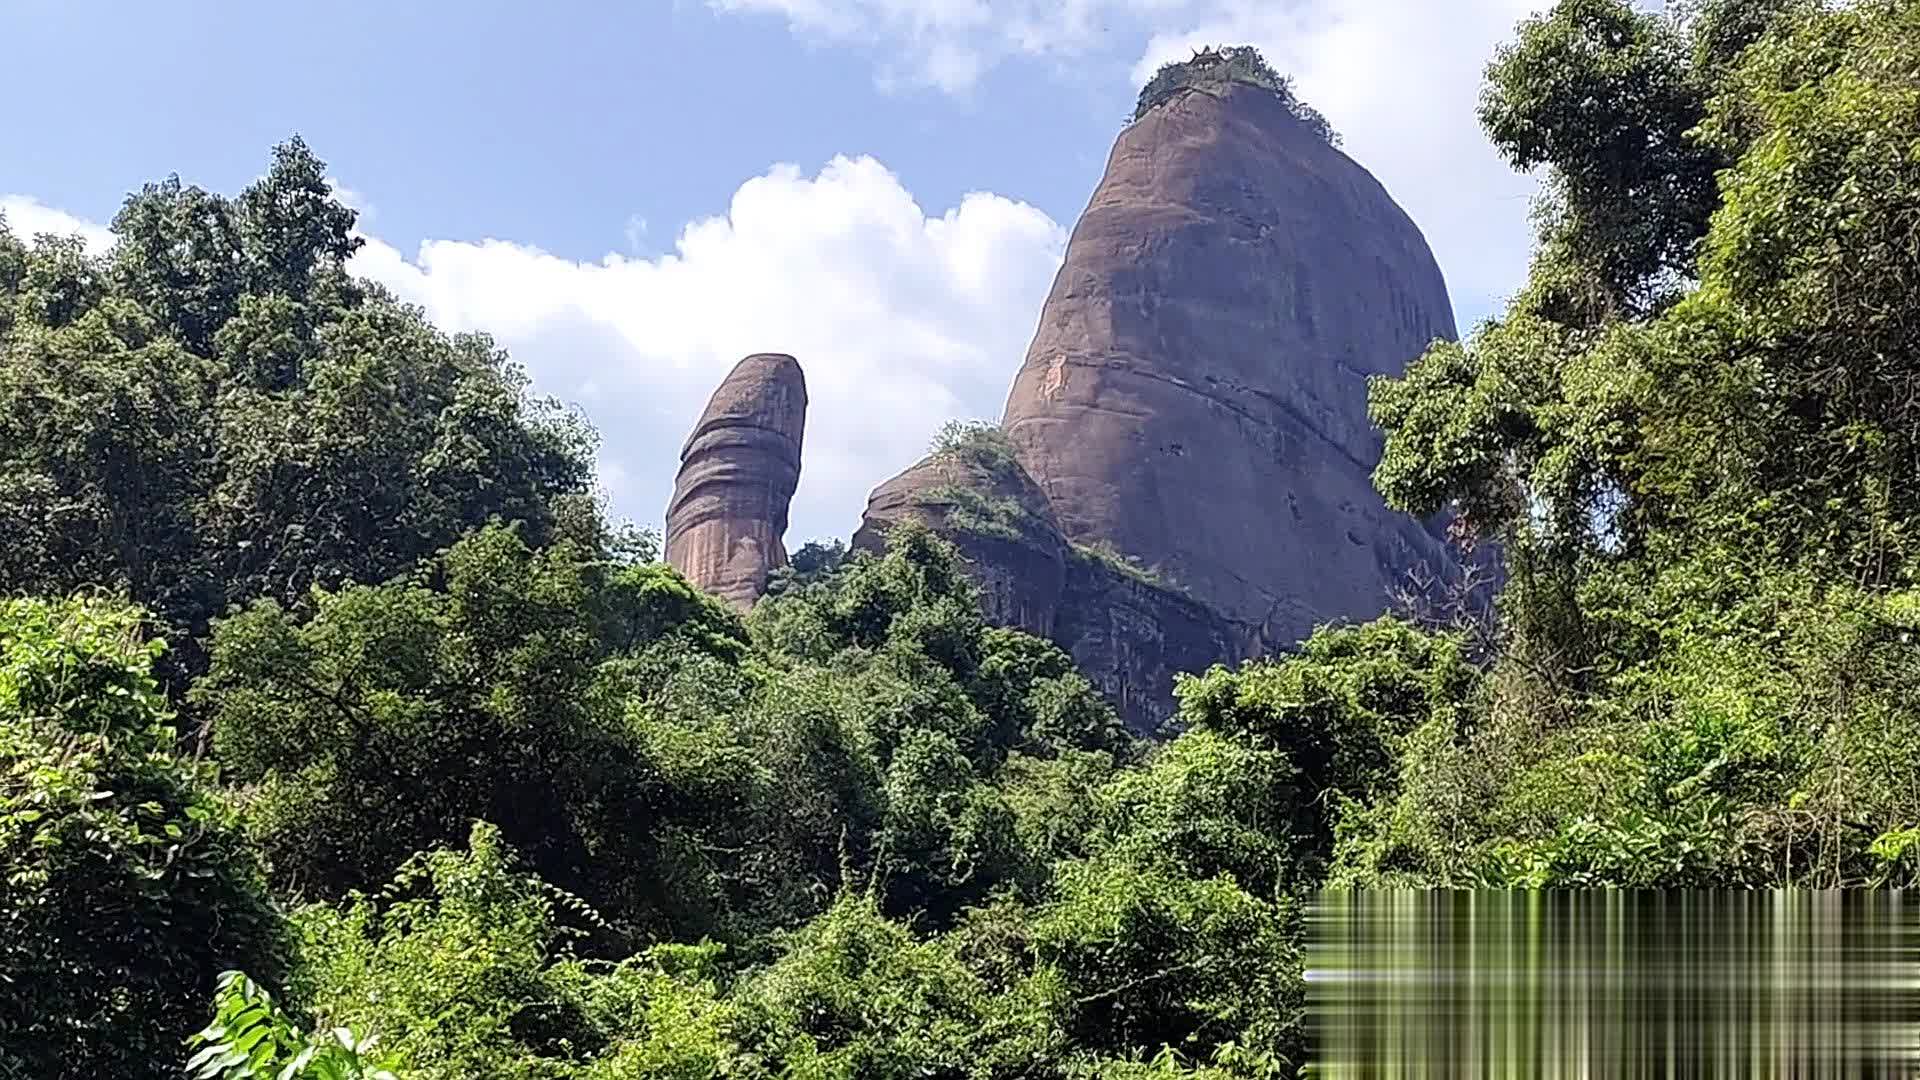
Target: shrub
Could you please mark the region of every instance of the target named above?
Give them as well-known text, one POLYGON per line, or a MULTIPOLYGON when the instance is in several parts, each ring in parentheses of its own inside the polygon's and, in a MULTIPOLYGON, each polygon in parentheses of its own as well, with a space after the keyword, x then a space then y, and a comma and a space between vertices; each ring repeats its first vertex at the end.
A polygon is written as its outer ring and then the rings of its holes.
POLYGON ((1339 146, 1340 138, 1320 112, 1300 101, 1294 96, 1290 77, 1277 74, 1252 45, 1198 50, 1190 59, 1162 65, 1141 91, 1132 118, 1136 121, 1186 90, 1219 91, 1232 84, 1248 85, 1266 90, 1282 102, 1291 114, 1306 124, 1331 145, 1339 146))
POLYGON ((140 612, 101 601, 0 601, 0 1075, 169 1077, 181 1061, 181 1037, 195 1025, 218 973, 241 965, 273 979, 280 975, 279 918, 266 897, 257 862, 229 811, 212 795, 212 769, 176 753, 176 733, 150 666, 160 647, 142 640, 140 612))

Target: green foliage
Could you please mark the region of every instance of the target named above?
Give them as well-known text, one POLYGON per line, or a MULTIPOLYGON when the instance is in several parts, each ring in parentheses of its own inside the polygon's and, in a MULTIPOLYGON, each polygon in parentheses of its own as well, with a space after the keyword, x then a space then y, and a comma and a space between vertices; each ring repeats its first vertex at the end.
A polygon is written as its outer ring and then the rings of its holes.
POLYGON ((790 589, 801 588, 831 576, 847 558, 848 550, 845 544, 837 538, 825 541, 810 540, 790 556, 788 565, 774 569, 769 576, 767 595, 777 595, 790 589))
POLYGON ((1080 750, 1105 753, 1125 761, 1138 746, 1110 709, 1061 648, 1024 632, 1008 628, 986 628, 980 637, 979 660, 967 690, 994 725, 993 741, 1041 758, 1080 750))
POLYGON ((1203 1057, 1230 1043, 1300 1064, 1298 1016, 1303 1005, 1296 930, 1287 908, 1252 897, 1224 878, 1194 878, 1109 859, 1062 866, 1056 887, 1058 899, 1041 910, 1028 931, 1037 979, 1074 1047, 1120 1057, 1153 1053, 1166 1046, 1203 1057))
POLYGON ((794 846, 812 852, 810 878, 824 888, 844 883, 832 862, 848 857, 874 886, 888 914, 915 913, 940 926, 1002 887, 1030 888, 1045 862, 1022 842, 1019 815, 1008 800, 1009 762, 1077 753, 1125 756, 1132 744, 1110 709, 1058 648, 1019 632, 985 626, 953 548, 922 528, 895 531, 885 556, 856 553, 830 578, 761 603, 751 615, 756 637, 786 670, 761 691, 763 744, 781 756, 769 765, 793 818, 817 823, 794 846))
POLYGON ((945 511, 944 524, 954 530, 982 537, 1018 541, 1032 525, 1031 516, 1016 498, 984 493, 972 487, 947 483, 915 493, 915 501, 921 505, 942 507, 945 511))
POLYGON ((174 689, 205 666, 201 646, 211 620, 232 604, 268 597, 297 606, 311 587, 377 582, 398 574, 492 518, 524 521, 535 540, 566 530, 598 541, 606 532, 588 498, 592 434, 556 404, 528 396, 526 377, 483 335, 444 335, 413 309, 346 274, 354 212, 332 198, 321 162, 296 138, 276 149, 267 175, 232 199, 169 180, 131 195, 114 222, 117 244, 106 256, 88 256, 75 238, 20 245, 0 230, 0 424, 0 527, 12 539, 0 553, 0 591, 60 595, 88 585, 116 589, 151 610, 175 645, 166 674, 174 689))
POLYGON ((1128 579, 1153 588, 1177 588, 1164 578, 1159 569, 1142 566, 1136 558, 1120 551, 1109 541, 1104 539, 1089 543, 1074 542, 1071 551, 1073 557, 1113 571, 1128 579))
POLYGON ((1706 88, 1690 59, 1687 38, 1667 16, 1642 12, 1622 0, 1562 0, 1546 14, 1521 23, 1516 42, 1502 48, 1489 68, 1479 117, 1492 141, 1517 168, 1551 166, 1556 215, 1547 232, 1548 247, 1574 253, 1610 302, 1623 311, 1643 311, 1663 300, 1674 279, 1691 277, 1695 253, 1714 205, 1714 172, 1725 162, 1691 134, 1705 116, 1706 88))
MULTIPOLYGON (((184 1034, 214 1006, 198 1069, 350 1074, 375 1044, 409 1077, 1245 1078, 1295 1075, 1302 1061, 1299 898, 1315 886, 1913 885, 1920 870, 1920 571, 1913 212, 1920 199, 1920 26, 1912 3, 1704 0, 1658 17, 1610 0, 1561 0, 1493 61, 1481 116, 1499 148, 1549 181, 1532 279, 1503 316, 1369 388, 1387 442, 1375 482, 1402 510, 1452 513, 1455 535, 1504 563, 1491 611, 1442 581, 1432 611, 1316 632, 1296 653, 1184 679, 1174 740, 1143 747, 1055 645, 985 623, 957 551, 924 528, 899 528, 882 553, 809 546, 745 621, 655 563, 647 535, 610 530, 585 499, 585 434, 525 396, 522 380, 484 340, 448 337, 343 270, 352 228, 304 147, 284 147, 263 184, 231 201, 168 182, 130 198, 105 260, 71 241, 0 238, 0 525, 0 587, 53 594, 100 586, 150 603, 226 775, 179 755, 139 613, 100 602, 8 601, 0 610, 0 1071, 147 1077, 176 1071, 184 1034), (270 903, 263 880, 304 905, 289 919, 270 903)), ((1142 112, 1188 89, 1251 81, 1300 108, 1258 56, 1232 49, 1168 69, 1142 97, 1142 112)), ((934 450, 998 478, 1018 462, 997 428, 957 424, 934 450)), ((1137 582, 1166 586, 1113 552, 1080 550, 1137 582)), ((1013 527, 1011 511, 983 497, 974 524, 1013 527)))
POLYGON ((1913 775, 1916 674, 1909 595, 1917 568, 1912 400, 1901 360, 1915 349, 1911 207, 1920 190, 1919 24, 1912 4, 1807 5, 1789 0, 1717 0, 1658 17, 1606 0, 1567 0, 1528 24, 1493 65, 1482 119, 1517 164, 1546 166, 1559 196, 1543 213, 1543 244, 1527 290, 1464 345, 1439 345, 1398 380, 1375 380, 1371 403, 1389 441, 1375 480, 1391 503, 1414 512, 1458 510, 1467 530, 1498 540, 1510 576, 1498 600, 1499 624, 1470 626, 1492 665, 1479 706, 1429 720, 1407 736, 1394 785, 1342 821, 1337 875, 1341 880, 1539 885, 1844 885, 1909 881, 1914 870, 1900 840, 1916 811, 1895 777, 1913 775))
POLYGON ((1234 46, 1199 50, 1188 60, 1172 62, 1161 66, 1140 92, 1132 118, 1136 122, 1149 112, 1188 90, 1218 93, 1235 84, 1256 87, 1269 92, 1295 116, 1331 145, 1339 146, 1340 138, 1323 115, 1294 96, 1291 79, 1276 73, 1253 46, 1234 46))
POLYGON ((1401 622, 1384 619, 1361 627, 1321 629, 1292 657, 1181 678, 1176 723, 1187 730, 1138 769, 1119 775, 1101 794, 1105 818, 1096 843, 1132 862, 1190 878, 1228 877, 1257 896, 1274 897, 1315 886, 1332 851, 1336 826, 1345 807, 1389 794, 1408 733, 1424 723, 1452 723, 1467 713, 1479 680, 1456 639, 1422 633, 1401 622))
POLYGON ((303 1002, 324 1024, 351 1023, 372 1032, 407 1066, 409 1077, 570 1076, 568 1062, 606 1046, 609 1034, 597 1026, 587 972, 569 953, 569 939, 582 936, 597 917, 585 904, 529 875, 517 872, 496 828, 481 823, 473 828, 466 852, 438 850, 410 860, 377 896, 355 894, 343 906, 312 905, 296 915, 305 957, 297 987, 303 1002))
MULTIPOLYGON (((613 964, 577 959, 570 946, 588 935, 598 916, 584 903, 520 870, 493 826, 475 825, 466 851, 439 850, 412 858, 391 883, 374 895, 355 894, 344 906, 311 905, 296 914, 304 960, 295 983, 302 1007, 323 1029, 366 1031, 391 1053, 387 1066, 410 1080, 451 1080, 475 1076, 527 1078, 657 1076, 690 1079, 711 1076, 740 1054, 731 1040, 735 1007, 721 1000, 715 974, 718 946, 661 945, 613 964)), ((290 1033, 294 1025, 281 1018, 279 1028, 290 1033)))
POLYGON ((235 780, 245 783, 253 831, 283 887, 332 897, 377 883, 412 852, 456 841, 475 817, 493 821, 544 876, 591 899, 624 927, 718 916, 687 898, 667 905, 654 876, 670 874, 673 830, 690 816, 723 815, 755 778, 731 731, 666 715, 651 701, 706 665, 729 665, 745 650, 739 618, 661 565, 628 566, 596 560, 567 543, 534 552, 511 530, 492 526, 457 544, 410 579, 314 595, 312 618, 303 622, 267 600, 219 625, 209 672, 192 694, 215 724, 215 747, 235 780))
POLYGON ((943 525, 949 529, 984 538, 1017 541, 1034 534, 1040 523, 1021 501, 1020 492, 1034 490, 1008 436, 998 425, 983 421, 952 421, 945 424, 934 438, 930 452, 935 461, 946 463, 956 481, 915 492, 914 502, 941 510, 943 525))
POLYGON ((189 1040, 198 1050, 186 1063, 186 1074, 198 1080, 395 1080, 394 1059, 373 1057, 374 1038, 360 1036, 348 1028, 306 1032, 276 1006, 269 994, 241 972, 225 972, 215 985, 213 1022, 189 1040))
MULTIPOLYGON (((73 242, 0 239, 1 387, 22 424, 0 459, 0 514, 24 539, 3 562, 9 588, 52 590, 84 582, 148 599, 157 621, 108 605, 17 602, 0 628, 7 777, 0 830, 8 870, 1 976, 31 992, 0 998, 5 1068, 37 1075, 163 1075, 188 1058, 181 1039, 211 1011, 192 1070, 208 1076, 619 1077, 1081 1076, 1134 1066, 1195 1075, 1280 1076, 1299 1042, 1291 916, 1279 894, 1288 837, 1228 803, 1267 793, 1241 756, 1289 769, 1276 751, 1236 747, 1218 763, 1198 733, 1155 765, 1065 653, 1032 635, 986 625, 958 552, 925 529, 899 529, 881 554, 809 545, 745 622, 659 564, 652 534, 606 526, 584 491, 585 435, 524 397, 521 380, 484 340, 446 337, 342 269, 356 242, 315 161, 297 144, 280 151, 263 190, 229 200, 167 181, 129 199, 114 255, 96 261, 73 242), (146 633, 178 641, 188 655, 167 673, 225 771, 178 758, 146 633), (1163 841, 1189 810, 1233 823, 1238 846, 1163 841)), ((936 451, 1002 480, 1020 467, 997 428, 956 425, 936 451)))
POLYGON ((993 476, 1020 467, 1010 439, 998 425, 988 421, 951 420, 942 425, 932 441, 929 452, 936 457, 951 457, 976 466, 993 476))
POLYGON ((141 641, 139 612, 101 602, 0 601, 0 989, 0 1073, 34 1076, 170 1076, 184 1055, 177 1053, 219 971, 238 964, 276 976, 281 966, 280 924, 261 883, 256 857, 212 789, 212 769, 175 754, 175 733, 149 667, 159 648, 141 641))
POLYGON ((784 1075, 811 1080, 894 1080, 931 1075, 962 1077, 991 1076, 991 1059, 1017 1059, 1019 1032, 1013 1018, 996 1015, 998 1004, 980 981, 939 942, 919 942, 907 927, 888 920, 868 901, 845 897, 796 936, 784 956, 742 988, 739 998, 744 1030, 784 1075))
POLYGON ((1227 877, 1253 893, 1269 896, 1294 876, 1296 848, 1302 846, 1293 821, 1314 799, 1293 762, 1283 752, 1203 730, 1187 732, 1153 756, 1143 769, 1120 773, 1098 794, 1099 818, 1092 845, 1135 865, 1151 866, 1183 878, 1227 877))

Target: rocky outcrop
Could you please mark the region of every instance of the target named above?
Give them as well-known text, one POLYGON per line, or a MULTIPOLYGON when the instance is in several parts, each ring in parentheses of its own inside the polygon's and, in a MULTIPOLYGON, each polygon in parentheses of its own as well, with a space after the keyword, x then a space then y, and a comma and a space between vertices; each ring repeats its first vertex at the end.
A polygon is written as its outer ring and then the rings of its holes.
POLYGON ((896 525, 909 522, 923 524, 952 541, 969 564, 972 577, 980 590, 983 613, 994 624, 1017 627, 1040 636, 1050 636, 1065 585, 1068 547, 1043 493, 1011 456, 958 448, 935 453, 873 491, 853 542, 854 548, 883 552, 886 534, 896 525))
POLYGON ((1226 620, 1176 586, 1085 548, 1075 548, 1069 561, 1066 587, 1050 637, 1067 650, 1082 673, 1099 689, 1129 727, 1142 734, 1153 734, 1174 713, 1174 678, 1181 672, 1203 672, 1216 663, 1234 663, 1248 657, 1248 644, 1226 620))
POLYGON ((666 514, 666 559, 692 583, 745 611, 765 592, 769 572, 788 563, 784 542, 790 502, 798 482, 807 398, 803 372, 793 356, 757 353, 740 361, 716 391, 683 448, 675 489, 666 514))
POLYGON ((1365 412, 1365 377, 1399 372, 1434 339, 1455 334, 1444 280, 1418 229, 1371 176, 1261 87, 1230 85, 1218 91, 1186 90, 1148 112, 1119 137, 1103 178, 1073 234, 1031 347, 1009 395, 1002 427, 1071 542, 1104 542, 1179 581, 1193 598, 1233 624, 1255 652, 1290 646, 1328 619, 1373 617, 1387 608, 1388 590, 1416 561, 1445 566, 1445 545, 1420 523, 1387 509, 1369 482, 1382 445, 1365 412))
POLYGON ((1106 548, 1073 544, 1064 537, 1044 494, 998 439, 980 435, 974 443, 936 452, 873 491, 852 546, 880 553, 891 528, 904 523, 923 524, 956 545, 979 592, 984 616, 993 624, 1016 627, 1060 643, 1131 728, 1147 734, 1173 712, 1173 676, 1244 657, 1245 647, 1228 624, 1172 583, 1106 548))
POLYGON ((989 617, 1051 638, 1067 650, 1137 731, 1154 730, 1171 712, 1173 675, 1291 647, 1324 621, 1373 618, 1389 607, 1389 592, 1419 563, 1444 573, 1452 561, 1437 531, 1386 508, 1370 481, 1382 444, 1365 411, 1367 376, 1398 373, 1433 341, 1456 333, 1444 281, 1418 229, 1374 178, 1330 144, 1324 120, 1271 88, 1224 81, 1160 94, 1119 138, 1103 178, 1073 234, 996 436, 1020 466, 1003 476, 931 457, 874 492, 857 543, 874 547, 889 523, 917 519, 956 542, 984 591, 989 617), (985 536, 968 527, 980 506, 1016 506, 1026 526, 985 536))

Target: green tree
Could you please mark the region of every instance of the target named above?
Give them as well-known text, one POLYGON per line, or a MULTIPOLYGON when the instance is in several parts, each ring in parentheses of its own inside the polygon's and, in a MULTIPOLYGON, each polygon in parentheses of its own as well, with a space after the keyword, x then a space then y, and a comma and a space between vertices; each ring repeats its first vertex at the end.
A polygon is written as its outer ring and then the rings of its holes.
POLYGON ((1493 66, 1483 120, 1518 163, 1544 165, 1562 198, 1546 207, 1542 247, 1529 283, 1508 312, 1461 345, 1439 345, 1398 380, 1375 380, 1372 407, 1389 438, 1375 481, 1392 504, 1419 513, 1451 508, 1479 535, 1497 540, 1509 572, 1494 624, 1474 627, 1492 662, 1483 705, 1416 728, 1382 798, 1344 822, 1343 879, 1542 884, 1861 884, 1901 872, 1894 844, 1916 812, 1885 778, 1913 768, 1906 600, 1916 572, 1913 415, 1904 360, 1913 353, 1915 255, 1907 222, 1920 191, 1920 93, 1910 75, 1920 55, 1914 6, 1884 1, 1834 7, 1773 0, 1717 0, 1658 17, 1599 0, 1567 0, 1529 24, 1493 66))
POLYGON ((1286 908, 1252 897, 1225 878, 1195 878, 1113 859, 1063 865, 1056 884, 1056 897, 1037 911, 1029 932, 1035 979, 1075 1051, 1088 1056, 1141 1057, 1169 1048, 1204 1060, 1228 1043, 1252 1051, 1252 1058, 1301 1065, 1301 987, 1295 927, 1286 908))
POLYGON ((1009 762, 1088 752, 1111 760, 1131 755, 1134 745, 1111 711, 1057 647, 1017 631, 986 627, 955 550, 923 528, 897 529, 884 555, 857 552, 827 577, 759 604, 750 618, 756 641, 782 670, 764 683, 760 742, 782 754, 772 768, 788 822, 808 821, 806 835, 792 838, 793 849, 812 851, 810 876, 818 890, 850 884, 832 868, 841 860, 879 884, 884 908, 891 915, 922 914, 938 926, 1002 888, 1032 888, 1043 874, 1041 858, 1023 844, 1019 815, 1008 795, 1026 776, 1009 762))
POLYGON ((939 942, 918 941, 907 927, 887 919, 870 900, 847 896, 794 936, 784 956, 740 988, 744 1035, 761 1056, 768 1073, 812 1080, 901 1079, 920 1076, 983 1077, 996 1075, 995 1062, 1015 1061, 1038 1033, 1017 1014, 1005 1016, 980 979, 939 942))
POLYGON ((1724 161, 1692 134, 1705 115, 1707 88, 1689 57, 1687 37, 1668 15, 1641 12, 1622 0, 1563 0, 1545 14, 1521 23, 1516 41, 1502 48, 1489 68, 1479 116, 1492 142, 1518 168, 1550 166, 1552 198, 1545 239, 1548 252, 1576 261, 1596 289, 1606 312, 1641 312, 1670 298, 1675 284, 1691 277, 1697 248, 1715 204, 1714 173, 1724 161))
POLYGON ((482 335, 443 335, 417 311, 350 275, 346 261, 357 248, 353 212, 331 196, 321 162, 297 138, 276 148, 268 174, 231 200, 170 179, 132 194, 114 221, 116 245, 105 255, 88 255, 76 239, 43 238, 29 246, 0 235, 0 525, 14 538, 0 558, 0 590, 58 595, 86 585, 117 589, 152 611, 175 646, 167 676, 174 690, 205 667, 202 646, 211 621, 231 605, 267 597, 297 606, 313 585, 383 582, 492 519, 523 522, 535 543, 562 533, 598 543, 606 534, 588 500, 592 436, 575 416, 528 394, 526 377, 482 335))
POLYGON ((375 885, 410 854, 458 840, 473 818, 491 821, 540 874, 587 897, 630 930, 714 917, 688 895, 668 902, 670 833, 675 822, 724 821, 753 780, 750 764, 725 730, 686 731, 654 701, 686 664, 736 661, 745 646, 738 618, 661 565, 628 566, 597 559, 566 542, 535 552, 511 530, 493 526, 460 543, 411 578, 315 595, 313 618, 302 621, 269 599, 219 625, 211 668, 193 698, 214 721, 215 747, 234 780, 245 785, 250 821, 282 887, 324 897, 375 885))
POLYGON ((211 768, 177 756, 169 712, 149 669, 160 646, 142 640, 140 613, 100 601, 0 601, 0 988, 0 1072, 29 1076, 172 1077, 185 1057, 181 1040, 196 1024, 218 973, 239 965, 273 979, 283 973, 279 918, 265 892, 256 858, 228 810, 213 794, 211 768))

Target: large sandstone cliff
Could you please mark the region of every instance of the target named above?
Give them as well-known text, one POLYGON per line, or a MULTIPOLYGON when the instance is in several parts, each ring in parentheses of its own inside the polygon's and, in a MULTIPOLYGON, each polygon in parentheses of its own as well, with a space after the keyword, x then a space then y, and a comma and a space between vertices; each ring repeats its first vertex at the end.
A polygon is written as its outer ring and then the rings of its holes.
POLYGON ((803 372, 793 356, 757 353, 742 360, 719 386, 684 446, 675 488, 666 516, 666 559, 690 581, 745 611, 764 593, 770 571, 788 564, 784 541, 790 503, 798 482, 807 396, 803 372))
POLYGON ((1174 673, 1290 647, 1321 622, 1377 616, 1410 567, 1451 565, 1445 546, 1428 527, 1386 508, 1369 481, 1382 444, 1364 409, 1366 376, 1397 373, 1433 340, 1456 332, 1443 279, 1419 231, 1376 180, 1266 89, 1230 84, 1175 92, 1126 129, 1072 238, 1000 425, 1020 470, 1019 482, 977 476, 930 459, 876 490, 857 541, 871 546, 890 522, 914 517, 955 538, 983 585, 991 617, 1050 636, 1069 651, 1136 729, 1150 730, 1169 714, 1174 673), (1040 527, 983 538, 942 507, 983 502, 1018 506, 1040 527))
POLYGON ((1387 510, 1369 481, 1382 445, 1365 409, 1365 376, 1398 372, 1434 339, 1455 334, 1441 273, 1417 228, 1367 172, 1259 88, 1235 85, 1218 92, 1188 91, 1149 112, 1121 135, 1102 180, 1074 232, 1029 352, 1009 394, 1003 426, 1072 541, 1102 540, 1177 580, 1198 600, 1240 627, 1251 650, 1290 646, 1327 619, 1371 617, 1386 608, 1388 588, 1416 561, 1444 562, 1444 546, 1418 522, 1387 510))

